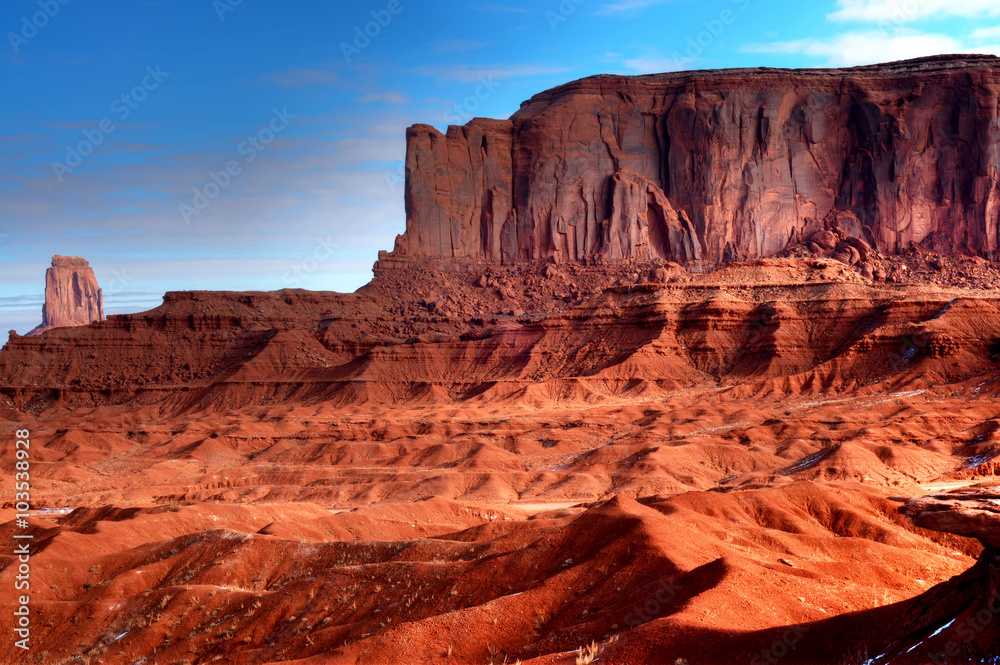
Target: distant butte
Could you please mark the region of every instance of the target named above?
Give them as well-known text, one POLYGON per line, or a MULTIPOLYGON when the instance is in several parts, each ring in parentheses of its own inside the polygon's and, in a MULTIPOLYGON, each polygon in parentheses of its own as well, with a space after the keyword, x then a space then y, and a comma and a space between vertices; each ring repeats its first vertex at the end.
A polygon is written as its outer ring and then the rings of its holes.
POLYGON ((45 303, 42 310, 42 323, 30 332, 27 336, 37 336, 53 328, 88 325, 94 322, 104 321, 103 294, 98 284, 94 273, 87 260, 79 257, 71 257, 56 255, 52 259, 51 266, 46 273, 45 303))

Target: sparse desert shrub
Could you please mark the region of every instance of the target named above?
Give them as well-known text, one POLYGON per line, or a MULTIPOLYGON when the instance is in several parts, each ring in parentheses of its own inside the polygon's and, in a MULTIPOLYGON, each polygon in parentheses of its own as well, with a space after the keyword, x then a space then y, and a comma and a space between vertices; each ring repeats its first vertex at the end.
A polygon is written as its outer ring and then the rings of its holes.
POLYGON ((576 665, 590 665, 594 661, 598 654, 599 648, 596 642, 591 642, 590 644, 584 647, 580 647, 575 661, 576 665))

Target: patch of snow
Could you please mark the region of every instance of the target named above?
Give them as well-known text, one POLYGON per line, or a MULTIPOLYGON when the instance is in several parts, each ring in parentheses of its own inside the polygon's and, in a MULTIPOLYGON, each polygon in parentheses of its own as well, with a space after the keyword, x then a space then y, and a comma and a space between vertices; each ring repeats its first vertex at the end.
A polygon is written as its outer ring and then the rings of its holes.
POLYGON ((952 620, 942 626, 929 636, 929 637, 933 638, 949 627, 954 623, 956 619, 952 619, 952 620))
POLYGON ((966 470, 973 469, 982 465, 1000 455, 1000 452, 986 452, 975 456, 968 461, 967 465, 962 468, 962 470, 966 470))
POLYGON ((800 460, 800 461, 781 472, 781 475, 786 475, 807 469, 817 464, 834 451, 832 447, 815 452, 800 460))

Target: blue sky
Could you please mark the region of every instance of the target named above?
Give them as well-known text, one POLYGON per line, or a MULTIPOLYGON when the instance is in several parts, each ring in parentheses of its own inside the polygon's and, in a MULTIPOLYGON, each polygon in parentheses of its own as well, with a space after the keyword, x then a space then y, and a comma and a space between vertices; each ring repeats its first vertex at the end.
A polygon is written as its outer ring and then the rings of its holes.
POLYGON ((39 322, 45 270, 53 253, 89 258, 105 294, 107 313, 141 311, 158 305, 164 291, 188 289, 269 290, 291 287, 350 292, 369 280, 378 249, 389 249, 404 226, 401 176, 405 127, 420 122, 444 128, 478 116, 509 117, 531 95, 569 80, 598 73, 638 74, 673 70, 746 66, 815 67, 863 64, 947 52, 1000 52, 1000 2, 976 0, 834 0, 811 2, 776 0, 549 0, 484 2, 260 0, 5 0, 0 7, 0 327, 24 333, 39 322))

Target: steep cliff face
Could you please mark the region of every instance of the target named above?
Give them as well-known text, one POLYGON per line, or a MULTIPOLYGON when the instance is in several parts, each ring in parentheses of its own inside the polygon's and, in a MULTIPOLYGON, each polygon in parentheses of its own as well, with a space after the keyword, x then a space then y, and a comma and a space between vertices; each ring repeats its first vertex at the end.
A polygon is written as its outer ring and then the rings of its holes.
POLYGON ((412 126, 407 133, 406 232, 397 239, 394 257, 474 258, 508 263, 550 259, 563 262, 660 258, 711 262, 771 256, 821 230, 833 226, 890 254, 917 244, 940 252, 995 257, 1000 251, 1000 118, 1000 59, 992 56, 943 56, 851 69, 794 70, 756 69, 687 72, 633 77, 594 76, 534 96, 507 121, 477 119, 444 135, 427 125, 412 126))
POLYGON ((99 287, 93 270, 84 258, 55 255, 46 274, 45 302, 42 312, 42 323, 28 334, 34 336, 54 328, 87 325, 91 323, 105 320, 102 291, 99 287))

